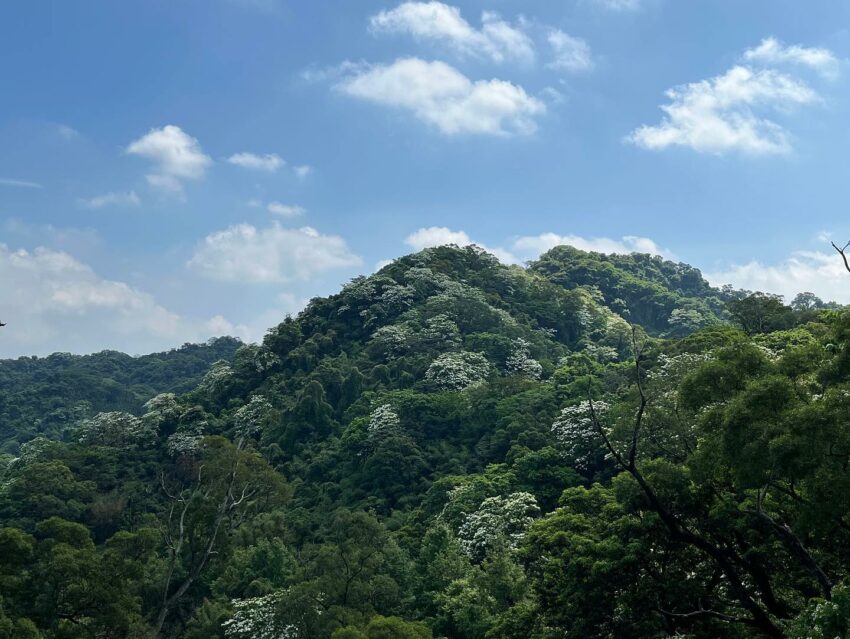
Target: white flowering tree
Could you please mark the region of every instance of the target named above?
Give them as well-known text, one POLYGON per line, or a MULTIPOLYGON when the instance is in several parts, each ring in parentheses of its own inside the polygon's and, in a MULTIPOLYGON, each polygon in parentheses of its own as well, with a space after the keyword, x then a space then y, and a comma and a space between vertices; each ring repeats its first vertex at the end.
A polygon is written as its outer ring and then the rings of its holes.
POLYGON ((208 394, 215 395, 222 391, 235 373, 229 363, 225 360, 218 360, 212 364, 207 372, 199 384, 198 389, 208 394))
POLYGON ((272 407, 269 401, 262 395, 253 395, 248 403, 237 410, 234 416, 234 423, 236 430, 236 435, 240 442, 245 438, 251 437, 259 433, 267 421, 272 411, 272 407))
POLYGON ((370 342, 370 347, 376 350, 389 359, 403 355, 408 349, 409 342, 413 334, 411 328, 405 324, 395 324, 381 327, 375 331, 370 342))
POLYGON ((181 411, 181 407, 174 393, 163 393, 154 397, 143 405, 144 411, 143 419, 150 425, 158 430, 163 423, 175 420, 179 417, 181 411))
POLYGON ((485 499, 476 511, 466 515, 458 531, 458 538, 465 553, 474 561, 482 561, 491 549, 501 545, 514 549, 519 545, 536 516, 541 512, 534 496, 526 492, 517 492, 504 496, 496 496, 485 499))
POLYGON ((530 356, 530 344, 526 339, 519 338, 513 341, 513 348, 511 353, 507 358, 505 366, 509 375, 517 376, 532 379, 539 379, 542 373, 542 365, 530 356))
POLYGON ((125 412, 113 411, 99 413, 93 417, 82 421, 76 429, 76 438, 79 443, 90 445, 98 445, 118 448, 144 446, 154 443, 157 435, 157 425, 125 412))
POLYGON ((464 351, 443 353, 433 361, 426 372, 426 379, 440 389, 458 391, 479 383, 483 381, 489 376, 491 369, 490 363, 483 354, 464 351))
POLYGON ((576 405, 563 408, 560 414, 555 420, 552 426, 552 432, 559 445, 562 454, 580 470, 587 470, 590 466, 592 461, 603 452, 603 441, 596 426, 603 419, 609 408, 608 404, 602 401, 592 402, 585 400, 576 405))
POLYGON ((382 404, 372 411, 367 429, 370 439, 379 438, 384 435, 396 431, 400 428, 400 420, 398 415, 390 404, 382 404))

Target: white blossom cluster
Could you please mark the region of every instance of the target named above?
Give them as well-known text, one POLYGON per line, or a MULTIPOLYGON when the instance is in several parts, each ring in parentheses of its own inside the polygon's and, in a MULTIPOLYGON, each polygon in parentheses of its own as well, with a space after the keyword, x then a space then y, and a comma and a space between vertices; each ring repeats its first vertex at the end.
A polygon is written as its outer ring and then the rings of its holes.
POLYGON ((466 515, 458 531, 458 538, 465 553, 474 561, 481 561, 493 547, 501 543, 512 549, 517 547, 540 510, 535 498, 532 494, 525 492, 518 492, 503 496, 498 496, 485 499, 476 511, 466 515))
POLYGON ((39 436, 20 445, 19 454, 16 462, 24 465, 35 462, 40 461, 54 443, 46 437, 39 436))
POLYGON ((590 357, 598 362, 603 364, 615 361, 619 358, 619 352, 614 348, 610 346, 604 346, 592 343, 588 343, 583 350, 590 357))
POLYGON ((578 404, 564 408, 554 422, 551 430, 559 445, 564 456, 571 461, 580 470, 586 469, 594 456, 601 448, 602 442, 591 414, 595 413, 597 419, 601 420, 609 409, 609 405, 601 401, 593 402, 591 411, 591 401, 585 400, 578 404))
POLYGON ((379 299, 389 312, 394 313, 399 313, 408 308, 412 305, 416 292, 414 288, 410 286, 394 285, 384 289, 379 299))
POLYGON ((593 318, 592 314, 589 308, 585 305, 578 310, 576 314, 579 324, 582 328, 586 330, 590 328, 592 324, 593 318))
POLYGON ((164 422, 177 419, 179 415, 181 408, 174 393, 163 393, 154 397, 144 404, 143 407, 145 412, 143 418, 151 427, 158 429, 164 422))
POLYGON ((514 340, 512 353, 508 357, 505 364, 507 372, 511 375, 529 378, 530 379, 539 379, 542 373, 542 365, 536 360, 530 357, 529 342, 521 338, 514 340))
POLYGON ((184 431, 182 432, 176 432, 169 436, 166 442, 166 451, 171 457, 190 456, 197 455, 200 451, 200 444, 203 439, 202 435, 184 431))
POLYGON ((387 357, 391 359, 402 355, 406 352, 413 333, 410 327, 406 324, 395 324, 393 325, 383 326, 375 331, 372 337, 372 343, 378 346, 387 357))
POLYGON ((302 633, 299 626, 280 620, 280 610, 283 606, 288 590, 280 590, 261 597, 233 600, 232 604, 235 609, 234 616, 222 624, 227 639, 301 639, 302 633))
POLYGON ((422 332, 422 336, 426 341, 436 343, 448 345, 454 345, 459 343, 461 339, 460 331, 456 323, 447 314, 438 314, 426 320, 425 327, 422 332))
POLYGON ((262 374, 272 369, 280 363, 280 358, 273 352, 267 348, 254 344, 241 346, 236 352, 234 356, 234 361, 251 367, 258 373, 262 374))
POLYGON ((212 364, 200 383, 198 387, 201 391, 214 394, 220 392, 233 375, 234 371, 226 360, 218 360, 212 364))
POLYGON ((377 407, 370 415, 370 420, 367 429, 368 434, 372 437, 380 436, 389 432, 391 432, 400 428, 400 420, 398 415, 390 404, 384 404, 377 407))
POLYGON ((234 416, 234 424, 236 428, 236 434, 240 437, 248 437, 254 435, 258 432, 272 410, 270 402, 262 395, 254 395, 247 404, 238 409, 234 416))
POLYGON ((125 412, 114 411, 99 413, 93 417, 82 421, 76 429, 76 436, 78 443, 114 447, 124 447, 144 445, 148 445, 154 442, 156 438, 156 426, 140 418, 125 412))
POLYGON ((675 387, 684 377, 695 370, 702 364, 713 359, 713 355, 709 353, 682 353, 672 356, 661 354, 658 358, 657 365, 647 373, 647 379, 651 382, 669 388, 675 387))
POLYGON ((462 390, 485 380, 490 372, 490 364, 483 354, 464 351, 443 353, 433 361, 426 372, 426 379, 442 390, 462 390))

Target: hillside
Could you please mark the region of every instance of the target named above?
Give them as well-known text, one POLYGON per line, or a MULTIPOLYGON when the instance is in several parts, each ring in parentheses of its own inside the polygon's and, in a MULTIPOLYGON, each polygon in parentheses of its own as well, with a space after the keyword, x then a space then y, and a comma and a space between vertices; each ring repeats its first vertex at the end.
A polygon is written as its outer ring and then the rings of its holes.
POLYGON ((633 253, 628 255, 589 253, 567 246, 559 246, 549 251, 531 264, 530 268, 555 283, 570 289, 583 286, 597 289, 608 307, 655 335, 683 336, 693 331, 729 318, 725 303, 730 297, 729 293, 712 287, 703 278, 700 271, 686 264, 677 263, 649 254, 633 253))
POLYGON ((231 360, 215 362, 196 384, 175 377, 135 415, 103 394, 102 412, 75 422, 59 442, 37 437, 0 465, 0 636, 58 639, 82 637, 268 639, 504 639, 833 637, 850 630, 847 558, 850 554, 847 400, 850 384, 850 314, 839 310, 798 311, 757 295, 736 310, 746 328, 748 314, 782 313, 781 331, 762 322, 748 334, 728 323, 722 294, 708 286, 695 269, 646 256, 605 257, 559 246, 526 269, 505 265, 477 248, 440 247, 400 258, 369 277, 361 277, 269 330, 262 344, 239 347, 231 360))
POLYGON ((233 338, 217 338, 206 344, 191 344, 166 352, 133 357, 112 350, 85 356, 57 353, 44 358, 28 357, 0 360, 0 452, 15 452, 19 444, 39 435, 55 438, 61 437, 64 430, 77 421, 99 412, 116 410, 138 413, 147 400, 162 392, 184 393, 194 387, 213 362, 221 359, 230 360, 241 343, 233 338))

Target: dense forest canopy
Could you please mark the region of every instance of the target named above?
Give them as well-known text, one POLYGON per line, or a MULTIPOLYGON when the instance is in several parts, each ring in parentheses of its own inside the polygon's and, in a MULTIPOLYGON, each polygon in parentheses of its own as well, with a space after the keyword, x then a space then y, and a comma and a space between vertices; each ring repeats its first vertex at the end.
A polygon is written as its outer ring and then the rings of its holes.
MULTIPOLYGON (((133 357, 116 351, 107 351, 85 356, 57 352, 45 358, 23 357, 13 360, 0 360, 0 451, 16 452, 19 444, 40 435, 55 439, 63 436, 63 430, 82 419, 103 411, 116 410, 138 413, 146 401, 163 392, 185 393, 195 387, 212 363, 220 359, 230 360, 242 344, 237 338, 214 338, 206 344, 188 344, 168 352, 133 357)), ((14 339, 13 333, 4 337, 14 339)))
POLYGON ((134 360, 111 352, 83 359, 65 355, 1 362, 0 430, 7 455, 0 457, 0 638, 459 639, 845 637, 850 625, 850 312, 805 293, 788 305, 775 296, 710 287, 695 268, 646 255, 612 256, 557 247, 526 267, 506 266, 478 248, 441 247, 400 258, 369 277, 355 278, 336 295, 311 301, 303 312, 271 329, 259 346, 226 340, 134 360))

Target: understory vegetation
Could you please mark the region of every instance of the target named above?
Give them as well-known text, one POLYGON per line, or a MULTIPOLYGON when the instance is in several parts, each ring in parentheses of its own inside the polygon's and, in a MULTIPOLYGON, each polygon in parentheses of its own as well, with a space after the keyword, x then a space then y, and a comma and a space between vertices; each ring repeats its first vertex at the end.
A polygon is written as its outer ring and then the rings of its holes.
POLYGON ((0 362, 0 638, 31 639, 427 639, 832 638, 850 634, 850 312, 805 293, 788 305, 773 295, 711 288, 697 269, 646 255, 602 255, 559 246, 526 267, 506 266, 478 248, 440 247, 401 258, 271 328, 258 346, 225 339, 143 360, 109 353, 83 358, 65 355, 0 362))

